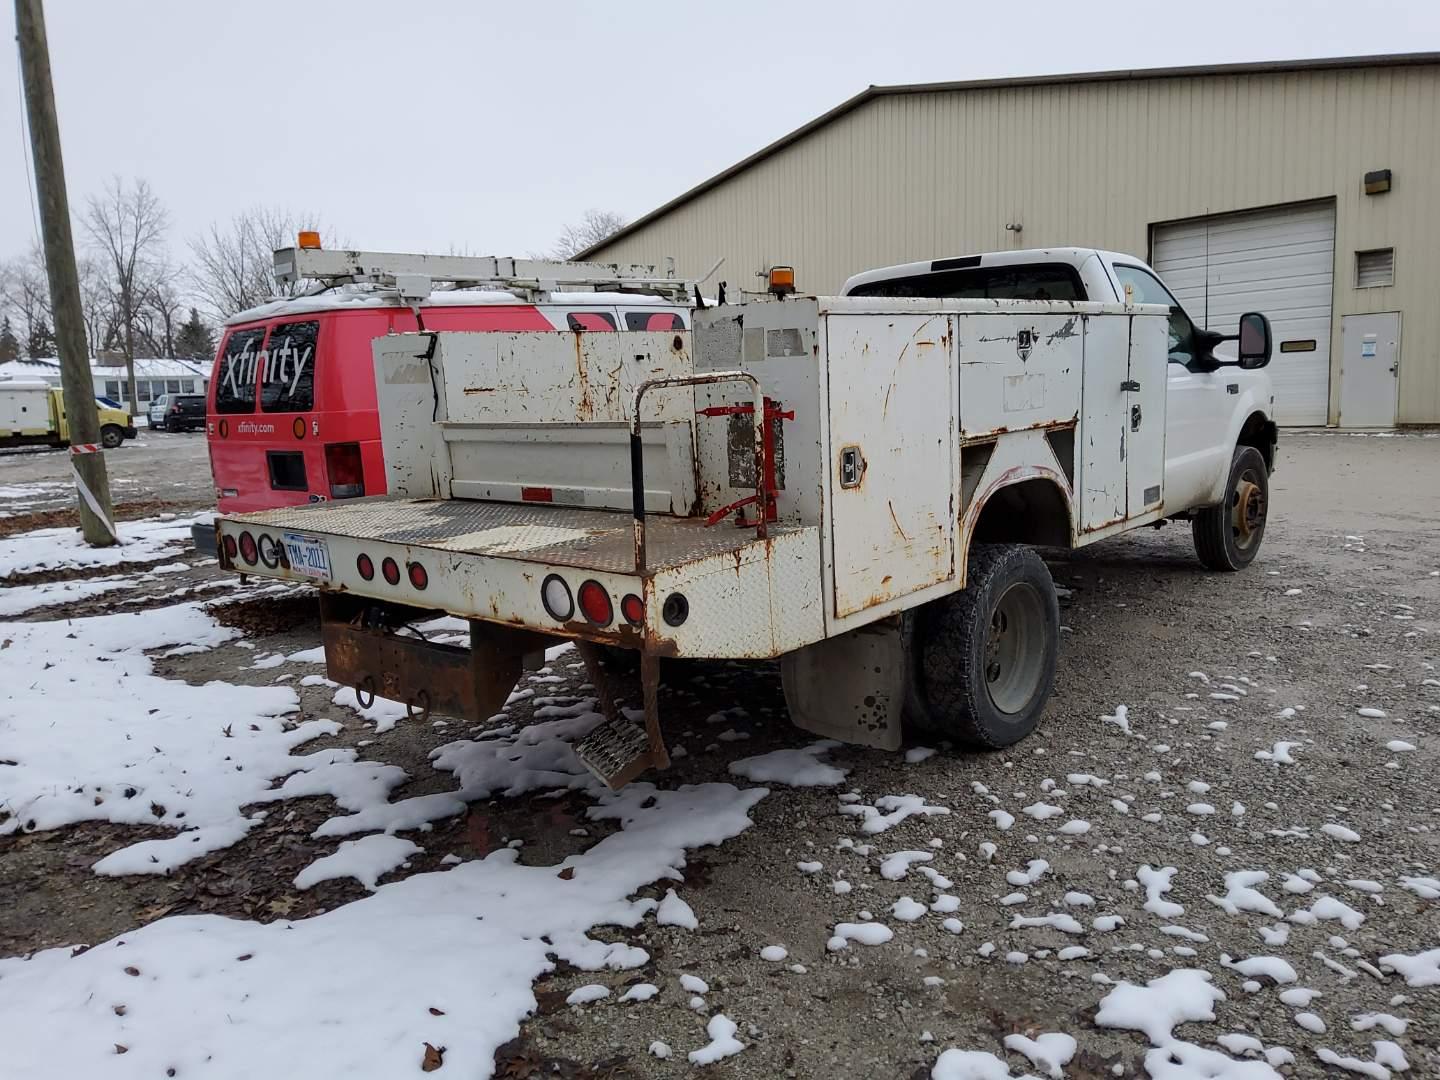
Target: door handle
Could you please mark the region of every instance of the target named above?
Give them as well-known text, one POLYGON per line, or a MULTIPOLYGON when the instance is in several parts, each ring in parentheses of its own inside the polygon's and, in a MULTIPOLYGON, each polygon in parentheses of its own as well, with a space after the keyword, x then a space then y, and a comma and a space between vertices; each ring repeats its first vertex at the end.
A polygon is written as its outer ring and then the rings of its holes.
POLYGON ((1120 388, 1122 392, 1139 392, 1141 389, 1140 383, 1132 379, 1127 379, 1121 383, 1120 388))

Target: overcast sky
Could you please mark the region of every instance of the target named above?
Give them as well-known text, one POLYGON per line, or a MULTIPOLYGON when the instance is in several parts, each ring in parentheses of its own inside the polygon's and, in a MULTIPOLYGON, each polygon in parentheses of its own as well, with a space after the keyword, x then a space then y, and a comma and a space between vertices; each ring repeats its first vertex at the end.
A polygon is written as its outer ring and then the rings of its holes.
MULTIPOLYGON (((562 224, 595 207, 637 217, 871 84, 1440 49, 1440 4, 1433 0, 1213 0, 1166 3, 869 2, 529 3, 368 0, 47 0, 47 19, 72 208, 113 175, 146 178, 171 212, 170 246, 183 261, 188 237, 254 203, 308 210, 357 248, 523 254, 549 246, 562 224)), ((12 46, 0 60, 0 256, 16 255, 33 241, 16 53, 12 46)), ((0 17, 13 31, 13 7, 5 2, 0 17)))

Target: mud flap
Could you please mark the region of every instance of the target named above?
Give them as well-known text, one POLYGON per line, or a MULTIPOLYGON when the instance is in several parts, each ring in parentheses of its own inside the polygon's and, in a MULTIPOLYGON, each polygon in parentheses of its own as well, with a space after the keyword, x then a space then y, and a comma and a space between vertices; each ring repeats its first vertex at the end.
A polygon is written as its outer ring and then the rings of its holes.
POLYGON ((792 721, 803 730, 848 743, 889 750, 899 749, 902 739, 902 721, 909 679, 908 641, 900 619, 890 619, 798 649, 781 657, 782 685, 792 721))

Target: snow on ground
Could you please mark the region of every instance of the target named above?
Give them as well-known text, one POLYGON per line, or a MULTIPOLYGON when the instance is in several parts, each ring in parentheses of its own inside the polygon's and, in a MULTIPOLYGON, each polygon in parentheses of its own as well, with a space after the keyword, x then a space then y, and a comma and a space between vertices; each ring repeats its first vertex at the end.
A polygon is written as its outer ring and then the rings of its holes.
POLYGON ((794 787, 833 786, 843 782, 848 771, 819 760, 843 744, 833 740, 820 740, 806 747, 797 749, 783 749, 731 762, 728 768, 731 774, 756 782, 767 783, 779 783, 794 787))
POLYGON ((16 574, 26 574, 41 571, 77 568, 103 568, 125 563, 158 562, 170 557, 191 544, 191 528, 193 524, 212 521, 215 514, 208 513, 167 520, 147 520, 118 523, 121 544, 96 548, 88 547, 77 528, 56 528, 37 530, 0 539, 0 579, 16 574))
MULTIPOLYGON (((645 951, 588 936, 599 925, 636 926, 650 907, 628 898, 641 886, 678 875, 689 849, 722 843, 750 826, 749 811, 768 791, 708 783, 666 791, 638 782, 590 807, 591 819, 617 819, 623 828, 558 866, 522 866, 514 849, 379 887, 373 896, 306 920, 261 924, 206 915, 169 917, 78 954, 61 947, 24 959, 0 960, 0 1043, 14 1075, 143 1078, 204 1075, 210 1077, 404 1075, 419 1073, 426 1046, 443 1047, 445 1075, 489 1076, 497 1047, 517 1033, 520 1021, 537 1007, 531 985, 560 959, 586 972, 635 967, 649 960, 645 951), (345 1033, 343 1038, 317 1037, 325 1030, 345 1033)), ((715 1060, 743 1049, 733 1024, 718 1014, 709 1020, 710 1044, 691 1053, 696 1060, 715 1060)))

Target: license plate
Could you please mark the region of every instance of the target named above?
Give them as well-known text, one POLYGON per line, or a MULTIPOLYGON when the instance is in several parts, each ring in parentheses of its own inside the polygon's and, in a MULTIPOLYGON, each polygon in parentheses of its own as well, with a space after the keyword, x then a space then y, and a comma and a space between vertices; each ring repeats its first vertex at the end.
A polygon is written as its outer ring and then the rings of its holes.
POLYGON ((296 573, 313 578, 329 580, 331 574, 331 569, 327 543, 324 539, 293 533, 283 533, 283 542, 291 568, 296 573))

